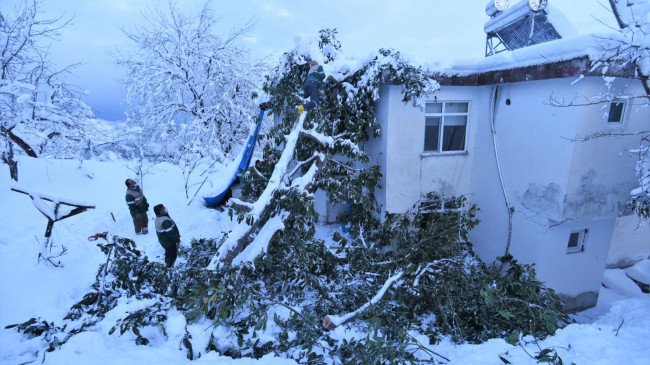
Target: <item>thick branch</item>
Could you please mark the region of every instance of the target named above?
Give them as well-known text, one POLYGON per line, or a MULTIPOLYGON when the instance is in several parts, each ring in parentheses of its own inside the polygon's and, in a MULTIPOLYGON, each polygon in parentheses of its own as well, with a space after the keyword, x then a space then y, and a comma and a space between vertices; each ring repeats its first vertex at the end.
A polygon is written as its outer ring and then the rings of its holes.
POLYGON ((618 24, 621 30, 622 29, 623 29, 627 27, 627 26, 624 21, 623 21, 617 6, 617 0, 609 0, 609 2, 611 9, 618 24))
POLYGON ((244 224, 240 224, 233 229, 227 238, 209 264, 207 269, 215 269, 219 263, 229 266, 236 255, 241 252, 248 242, 251 234, 257 226, 259 219, 268 209, 273 196, 274 192, 282 187, 287 170, 295 151, 299 135, 303 130, 303 124, 308 112, 302 112, 298 121, 291 133, 287 136, 284 150, 278 161, 266 187, 256 202, 252 204, 246 219, 248 221, 252 221, 252 225, 244 224))
POLYGON ((301 136, 308 138, 316 142, 322 146, 325 147, 330 147, 332 146, 334 142, 334 138, 327 136, 324 135, 313 130, 305 130, 301 132, 301 136))
POLYGON ((271 218, 267 221, 257 234, 253 242, 244 249, 237 256, 230 260, 233 265, 238 265, 244 262, 248 262, 252 261, 261 254, 268 251, 268 247, 275 234, 285 228, 284 222, 290 214, 286 212, 282 212, 282 213, 271 218))
POLYGON ((13 133, 12 130, 14 127, 7 128, 3 127, 0 127, 2 132, 7 134, 11 140, 24 150, 27 155, 31 157, 37 158, 38 157, 36 153, 31 146, 18 136, 13 133))

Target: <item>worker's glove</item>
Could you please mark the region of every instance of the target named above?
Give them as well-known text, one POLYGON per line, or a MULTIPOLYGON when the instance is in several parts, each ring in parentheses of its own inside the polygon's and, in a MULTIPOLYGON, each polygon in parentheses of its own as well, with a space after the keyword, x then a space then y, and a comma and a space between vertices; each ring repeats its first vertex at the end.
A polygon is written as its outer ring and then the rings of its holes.
POLYGON ((298 107, 297 114, 299 115, 305 110, 303 105, 301 105, 298 107))

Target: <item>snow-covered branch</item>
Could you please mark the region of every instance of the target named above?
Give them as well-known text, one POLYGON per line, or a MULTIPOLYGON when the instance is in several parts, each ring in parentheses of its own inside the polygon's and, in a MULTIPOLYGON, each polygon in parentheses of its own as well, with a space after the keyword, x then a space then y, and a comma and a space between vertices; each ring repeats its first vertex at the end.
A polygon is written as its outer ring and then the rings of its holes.
POLYGON ((69 25, 71 20, 60 17, 52 19, 41 19, 40 1, 27 1, 15 8, 15 13, 3 12, 0 17, 0 88, 0 135, 7 139, 7 144, 13 143, 31 157, 49 154, 59 157, 73 157, 87 139, 89 127, 88 119, 93 117, 92 111, 80 98, 82 90, 70 83, 72 72, 80 63, 74 63, 57 69, 52 63, 50 53, 51 42, 59 38, 62 29, 69 25))
POLYGON ((211 270, 216 269, 219 263, 229 265, 234 257, 246 246, 245 238, 251 233, 251 229, 256 226, 261 215, 270 204, 274 192, 284 187, 283 182, 295 151, 296 146, 301 132, 302 132, 305 118, 308 113, 303 112, 300 116, 294 128, 286 137, 285 147, 264 190, 256 201, 249 206, 250 210, 246 215, 245 221, 251 224, 239 224, 231 231, 226 240, 220 247, 217 253, 213 258, 207 268, 211 270))
POLYGON ((401 279, 403 275, 402 270, 396 274, 392 276, 386 281, 382 287, 371 300, 353 312, 341 316, 331 315, 326 315, 323 320, 323 327, 326 329, 332 329, 344 324, 350 321, 364 311, 370 306, 375 304, 381 300, 391 286, 397 283, 399 279, 401 279))
POLYGON ((319 154, 318 153, 314 153, 311 157, 303 161, 299 161, 296 165, 286 176, 290 178, 300 171, 301 169, 309 163, 313 161, 317 158, 319 154))
POLYGON ((435 267, 442 263, 448 262, 449 263, 456 263, 456 261, 452 259, 440 259, 433 262, 427 264, 424 268, 420 269, 416 272, 415 277, 413 284, 414 288, 419 286, 419 282, 421 278, 424 274, 433 273, 437 272, 437 270, 434 270, 435 267))
POLYGON ((247 202, 241 200, 236 198, 231 198, 226 202, 226 206, 232 207, 238 210, 250 211, 254 208, 254 204, 247 202))
POLYGON ((320 167, 324 163, 325 156, 320 153, 315 155, 319 161, 312 164, 307 172, 301 176, 297 178, 292 181, 291 187, 300 191, 302 195, 308 194, 308 190, 311 186, 320 167))
POLYGON ((273 236, 279 231, 284 230, 284 220, 289 216, 289 212, 283 212, 268 220, 258 233, 252 243, 245 248, 242 252, 233 259, 232 265, 238 265, 244 262, 248 262, 252 261, 261 254, 268 251, 268 246, 273 236))
POLYGON ((331 147, 334 144, 335 140, 333 137, 327 136, 312 129, 313 130, 306 130, 302 132, 302 135, 313 140, 323 146, 331 147))

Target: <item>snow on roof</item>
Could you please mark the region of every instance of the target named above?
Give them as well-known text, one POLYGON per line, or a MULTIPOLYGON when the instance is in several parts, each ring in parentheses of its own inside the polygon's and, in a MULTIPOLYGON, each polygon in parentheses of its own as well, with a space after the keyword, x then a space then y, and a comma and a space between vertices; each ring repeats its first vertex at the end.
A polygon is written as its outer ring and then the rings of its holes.
MULTIPOLYGON (((607 48, 611 48, 608 43, 623 41, 621 34, 616 32, 593 34, 581 34, 572 23, 570 17, 566 15, 559 9, 549 4, 544 11, 549 22, 562 38, 509 51, 504 51, 484 58, 464 59, 456 59, 447 69, 441 70, 441 74, 451 76, 463 76, 487 72, 514 69, 525 67, 549 64, 586 57, 592 60, 600 58, 607 48)), ((509 20, 504 17, 501 23, 513 22, 515 13, 528 12, 527 8, 522 5, 525 1, 513 5, 510 10, 514 13, 509 20)), ((507 10, 502 15, 498 15, 486 23, 486 29, 491 23, 493 29, 500 16, 507 15, 507 10)))
POLYGON ((585 57, 593 60, 598 58, 604 51, 605 41, 620 39, 620 33, 589 35, 580 35, 539 44, 511 51, 506 51, 487 57, 479 59, 461 59, 452 64, 449 69, 440 71, 444 75, 453 75, 462 76, 492 71, 512 69, 553 63, 585 57))

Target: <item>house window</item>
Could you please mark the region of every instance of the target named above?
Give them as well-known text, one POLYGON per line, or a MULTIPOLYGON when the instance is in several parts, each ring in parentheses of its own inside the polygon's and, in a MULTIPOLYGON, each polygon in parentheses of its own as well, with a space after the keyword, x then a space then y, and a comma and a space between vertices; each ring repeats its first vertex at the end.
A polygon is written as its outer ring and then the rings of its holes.
POLYGON ((608 123, 621 123, 623 120, 625 105, 625 101, 621 100, 615 100, 610 103, 608 118, 608 123))
POLYGON ((575 253, 584 251, 584 247, 588 232, 585 228, 584 230, 576 231, 570 234, 567 246, 567 253, 575 253))
POLYGON ((424 151, 433 152, 461 151, 465 150, 466 133, 467 127, 469 104, 468 102, 431 102, 425 104, 425 124, 424 151))

